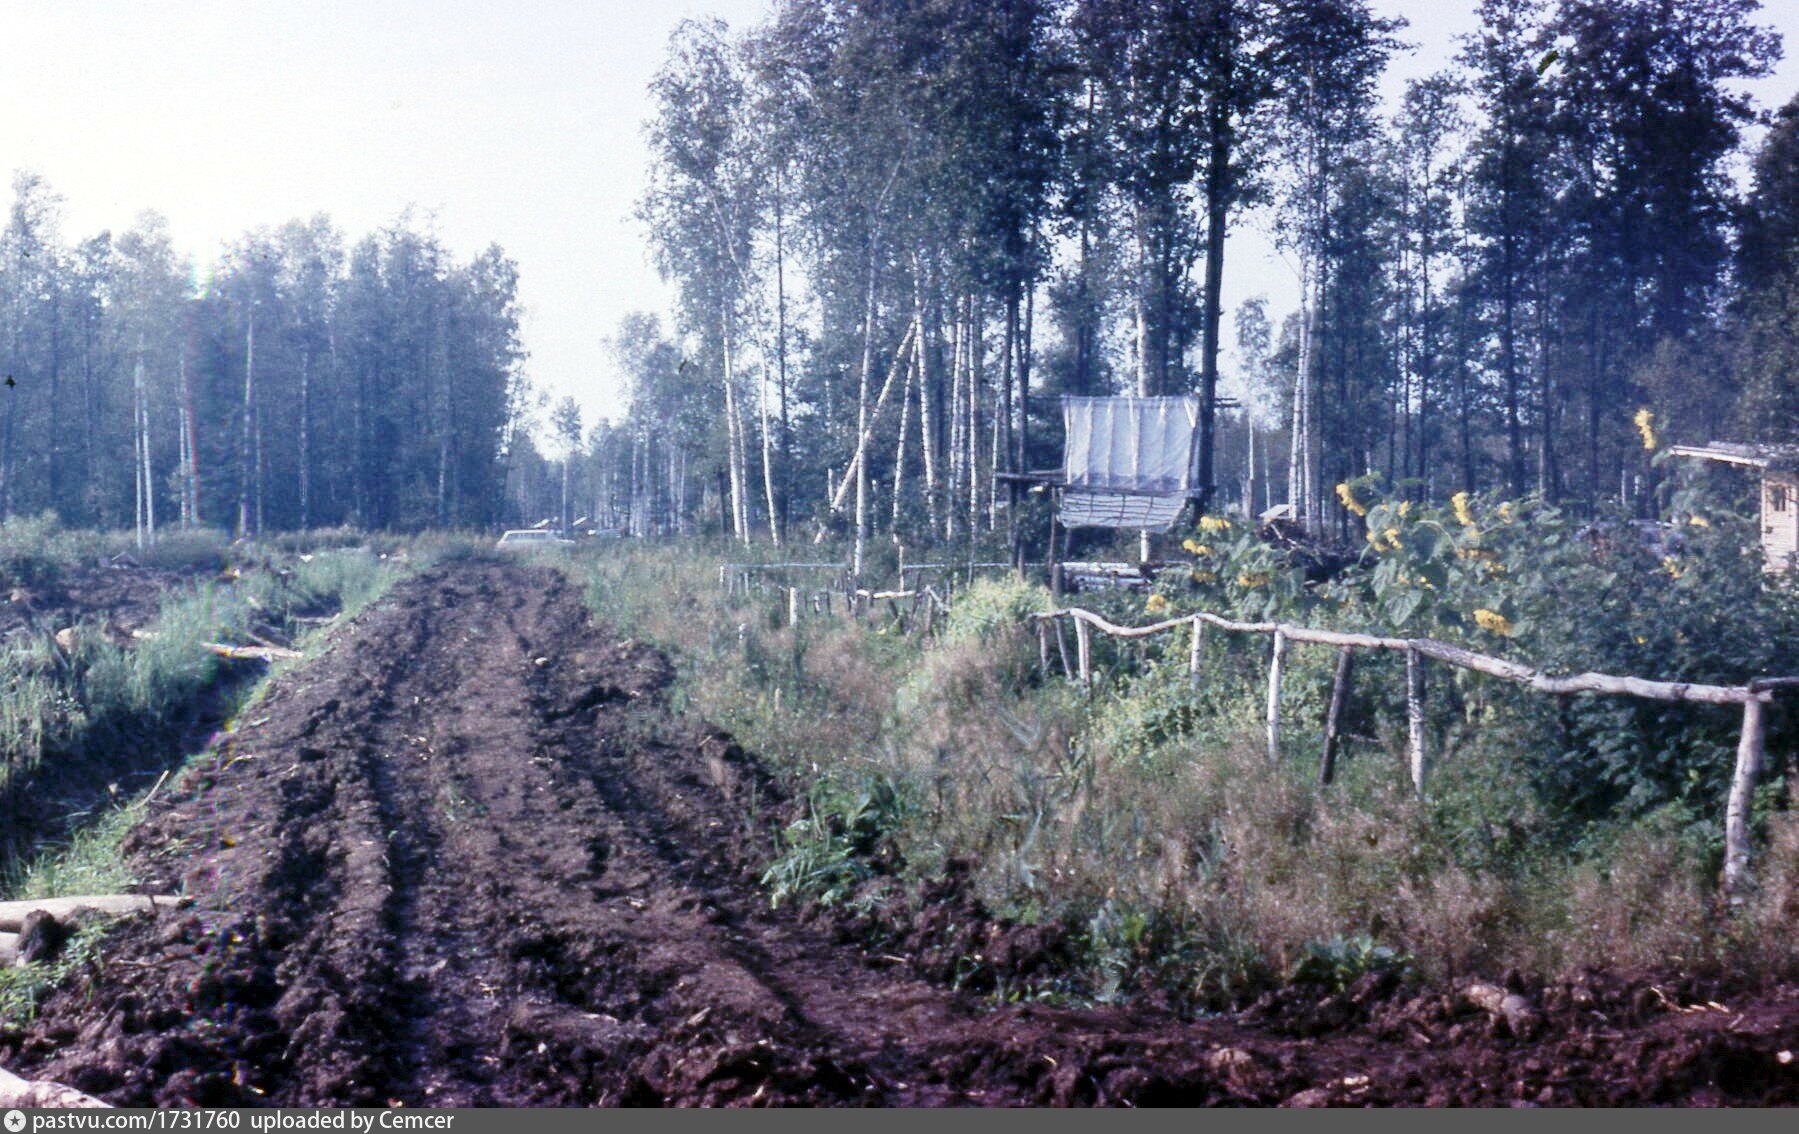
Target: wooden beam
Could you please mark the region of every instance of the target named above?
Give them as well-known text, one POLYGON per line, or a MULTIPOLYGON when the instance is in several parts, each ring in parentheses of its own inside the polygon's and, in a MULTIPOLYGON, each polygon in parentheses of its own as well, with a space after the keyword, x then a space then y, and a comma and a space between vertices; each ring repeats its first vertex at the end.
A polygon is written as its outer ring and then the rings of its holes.
POLYGON ((1284 664, 1288 646, 1285 634, 1278 629, 1274 632, 1270 658, 1267 694, 1266 725, 1267 759, 1272 763, 1278 762, 1280 755, 1280 703, 1284 664))
POLYGON ((1204 612, 1138 627, 1120 627, 1093 613, 1080 608, 1064 608, 1031 616, 1039 618, 1067 617, 1114 637, 1137 638, 1158 634, 1196 618, 1230 632, 1272 634, 1278 630, 1291 642, 1398 651, 1417 650, 1422 656, 1518 683, 1548 694, 1587 693, 1634 696, 1652 700, 1736 705, 1753 698, 1766 702, 1789 681, 1799 686, 1799 678, 1764 678, 1749 686, 1720 686, 1697 683, 1666 682, 1591 672, 1562 676, 1550 676, 1523 663, 1480 654, 1460 646, 1428 638, 1396 638, 1328 630, 1271 622, 1239 622, 1204 612))
POLYGON ((1197 618, 1191 620, 1191 635, 1189 651, 1189 672, 1190 682, 1196 686, 1200 683, 1203 660, 1204 631, 1205 623, 1197 618))
POLYGON ((1417 794, 1423 796, 1427 760, 1426 745, 1422 653, 1416 649, 1406 651, 1406 693, 1408 728, 1408 756, 1412 781, 1417 794))
POLYGON ((1734 772, 1726 810, 1723 888, 1727 897, 1734 899, 1739 897, 1748 878, 1750 855, 1750 810, 1765 748, 1765 707, 1759 700, 1750 700, 1744 703, 1744 713, 1734 772))
POLYGON ((1319 784, 1328 785, 1333 782, 1339 742, 1342 711, 1346 700, 1354 649, 1343 645, 1338 651, 1330 699, 1326 718, 1319 772, 1319 784))

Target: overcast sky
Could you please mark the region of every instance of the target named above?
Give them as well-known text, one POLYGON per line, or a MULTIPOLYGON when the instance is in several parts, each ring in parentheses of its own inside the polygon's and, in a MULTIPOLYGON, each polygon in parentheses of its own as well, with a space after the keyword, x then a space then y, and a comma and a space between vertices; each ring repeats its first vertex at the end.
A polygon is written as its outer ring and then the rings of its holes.
MULTIPOLYGON (((572 392, 593 416, 618 411, 621 386, 602 343, 626 312, 668 304, 632 212, 645 180, 647 89, 671 28, 684 16, 715 13, 737 28, 761 19, 767 0, 236 0, 0 0, 0 170, 35 169, 65 198, 66 237, 126 228, 146 208, 166 215, 178 246, 204 267, 228 243, 250 228, 324 211, 356 239, 413 205, 435 215, 438 231, 460 257, 497 241, 519 262, 530 377, 555 396, 572 392)), ((1473 22, 1474 0, 1374 0, 1378 11, 1407 16, 1416 51, 1394 62, 1387 89, 1442 66, 1473 22)), ((1284 309, 1295 291, 1292 274, 1253 226, 1233 235, 1227 259, 1227 308, 1259 292, 1284 309)), ((1799 63, 1790 58, 1753 90, 1765 105, 1778 105, 1799 90, 1799 63)), ((1769 0, 1764 16, 1799 52, 1799 0, 1769 0)))

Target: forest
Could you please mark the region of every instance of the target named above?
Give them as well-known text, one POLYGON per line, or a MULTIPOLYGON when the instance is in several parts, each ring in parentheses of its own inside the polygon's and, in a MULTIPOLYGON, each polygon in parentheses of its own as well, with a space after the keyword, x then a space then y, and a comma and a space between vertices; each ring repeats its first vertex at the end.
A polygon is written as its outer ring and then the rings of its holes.
MULTIPOLYGON (((1799 194, 1799 101, 1761 102, 1795 17, 1750 0, 1469 0, 1475 28, 1424 73, 1392 4, 1366 0, 772 0, 760 22, 680 21, 647 89, 647 174, 630 225, 673 302, 586 328, 611 354, 620 413, 555 390, 551 333, 531 374, 520 265, 496 244, 467 257, 416 207, 359 236, 322 214, 244 233, 211 257, 185 257, 164 218, 79 238, 45 176, 17 173, 0 256, 0 1108, 54 1106, 1799 1105, 1799 194), (1104 410, 1104 444, 1135 457, 1126 484, 1085 480, 1104 410), (1100 513, 1111 490, 1161 510, 1100 513)), ((495 170, 490 143, 465 143, 463 162, 495 170)))
POLYGON ((342 524, 374 529, 484 526, 500 521, 507 463, 525 406, 515 264, 496 246, 460 264, 421 216, 409 214, 353 244, 323 215, 244 234, 209 265, 197 266, 177 254, 163 218, 147 212, 129 230, 70 241, 62 231, 62 200, 42 175, 17 173, 0 243, 0 328, 8 361, 0 418, 0 517, 34 516, 49 510, 72 527, 135 528, 150 543, 159 525, 219 528, 238 536, 342 524))
POLYGON ((869 535, 883 531, 912 546, 1008 533, 1043 520, 999 478, 1060 463, 1059 393, 1198 394, 1201 509, 1239 511, 1288 502, 1312 531, 1349 531, 1332 486, 1365 475, 1438 503, 1458 492, 1534 495, 1579 512, 1652 513, 1658 484, 1636 420, 1674 441, 1798 438, 1799 100, 1772 113, 1743 94, 1743 82, 1767 75, 1782 49, 1751 0, 1481 0, 1479 27, 1441 71, 1408 81, 1397 103, 1383 106, 1379 88, 1407 33, 1361 0, 1013 0, 1009 2, 784 0, 756 27, 690 20, 673 32, 646 128, 656 162, 640 211, 679 302, 671 321, 632 315, 612 339, 631 397, 628 415, 588 432, 575 474, 581 507, 643 534, 705 529, 776 542, 853 534, 859 567, 869 535), (1300 282, 1298 309, 1281 312, 1259 297, 1224 311, 1230 234, 1266 231, 1300 282))

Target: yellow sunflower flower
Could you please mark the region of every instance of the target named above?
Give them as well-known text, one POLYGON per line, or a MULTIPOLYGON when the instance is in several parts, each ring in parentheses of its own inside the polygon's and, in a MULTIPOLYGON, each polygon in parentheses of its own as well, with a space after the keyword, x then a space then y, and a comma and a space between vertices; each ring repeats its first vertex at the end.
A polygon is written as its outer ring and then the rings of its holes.
POLYGON ((1474 611, 1475 621, 1481 628, 1500 635, 1510 637, 1514 631, 1514 626, 1506 617, 1496 611, 1481 608, 1474 611))
POLYGON ((1146 613, 1159 614, 1165 611, 1168 606, 1166 597, 1160 593, 1150 595, 1145 604, 1146 613))
POLYGON ((1658 443, 1658 439, 1655 430, 1655 416, 1652 410, 1645 407, 1637 411, 1633 417, 1633 422, 1642 438, 1643 448, 1650 451, 1656 450, 1658 443))
POLYGON ((1461 524, 1468 527, 1474 527, 1476 522, 1470 508, 1469 492, 1463 491, 1455 494, 1451 499, 1451 504, 1456 520, 1461 524))
POLYGON ((1368 509, 1357 500, 1347 482, 1337 484, 1335 491, 1343 506, 1352 513, 1358 516, 1366 516, 1368 509))
POLYGON ((1207 515, 1200 518, 1200 528, 1206 532, 1227 532, 1233 529, 1230 519, 1220 516, 1207 515))

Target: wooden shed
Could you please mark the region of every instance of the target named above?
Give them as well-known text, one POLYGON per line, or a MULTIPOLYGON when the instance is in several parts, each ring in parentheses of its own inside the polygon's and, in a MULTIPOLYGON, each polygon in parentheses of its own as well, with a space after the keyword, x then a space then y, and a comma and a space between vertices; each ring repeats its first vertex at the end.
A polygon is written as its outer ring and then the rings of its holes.
POLYGON ((1762 541, 1769 572, 1799 574, 1799 446, 1752 445, 1715 442, 1704 446, 1676 446, 1673 454, 1757 469, 1761 478, 1760 510, 1762 541))

